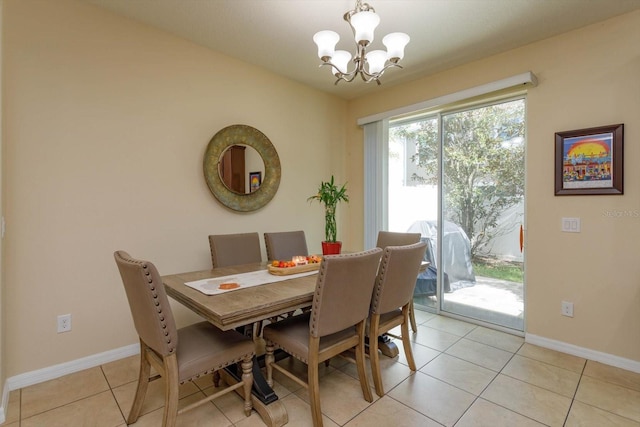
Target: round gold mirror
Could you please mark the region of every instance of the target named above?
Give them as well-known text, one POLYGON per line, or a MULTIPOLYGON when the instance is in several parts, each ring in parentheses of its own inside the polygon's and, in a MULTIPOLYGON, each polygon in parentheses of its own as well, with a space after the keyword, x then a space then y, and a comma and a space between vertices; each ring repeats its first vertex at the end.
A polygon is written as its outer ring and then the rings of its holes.
POLYGON ((267 137, 260 131, 250 126, 244 125, 233 125, 225 128, 216 133, 207 146, 204 158, 204 173, 207 184, 214 196, 224 205, 233 210, 245 212, 257 210, 266 205, 274 196, 279 186, 281 174, 279 158, 275 148, 267 137), (259 163, 252 156, 246 157, 247 150, 251 153, 254 149, 261 159, 264 169, 259 169, 259 163), (244 184, 233 183, 233 174, 242 178, 236 178, 244 184), (239 159, 234 166, 233 161, 234 155, 239 159))

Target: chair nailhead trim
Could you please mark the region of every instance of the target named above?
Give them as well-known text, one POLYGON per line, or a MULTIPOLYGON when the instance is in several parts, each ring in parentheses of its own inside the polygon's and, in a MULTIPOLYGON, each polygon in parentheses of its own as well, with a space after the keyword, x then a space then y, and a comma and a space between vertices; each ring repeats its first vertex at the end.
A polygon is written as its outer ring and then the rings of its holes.
POLYGON ((156 291, 156 287, 148 265, 144 262, 142 266, 145 276, 147 276, 147 282, 149 283, 149 287, 150 293, 154 301, 154 305, 156 306, 156 311, 158 314, 158 319, 160 323, 161 328, 164 330, 163 333, 165 337, 165 341, 168 346, 168 350, 170 354, 175 352, 175 346, 169 333, 168 327, 161 303, 158 297, 158 293, 156 291))

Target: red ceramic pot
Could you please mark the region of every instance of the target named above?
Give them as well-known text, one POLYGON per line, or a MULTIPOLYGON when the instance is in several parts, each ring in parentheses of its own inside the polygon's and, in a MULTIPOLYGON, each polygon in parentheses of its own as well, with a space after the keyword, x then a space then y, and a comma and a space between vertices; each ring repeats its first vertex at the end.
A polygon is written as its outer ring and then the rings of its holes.
POLYGON ((323 255, 329 255, 340 254, 341 250, 341 245, 343 244, 339 241, 333 242, 322 241, 322 251, 323 255))

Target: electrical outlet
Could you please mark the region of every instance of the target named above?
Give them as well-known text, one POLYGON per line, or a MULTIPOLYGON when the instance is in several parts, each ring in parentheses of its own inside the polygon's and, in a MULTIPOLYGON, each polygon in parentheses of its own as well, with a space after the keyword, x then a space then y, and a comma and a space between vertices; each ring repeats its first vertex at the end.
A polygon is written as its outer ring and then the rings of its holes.
POLYGON ((569 317, 573 317, 573 303, 571 302, 562 301, 561 306, 561 315, 569 317))
POLYGON ((59 315, 57 318, 57 332, 59 333, 71 331, 71 318, 72 320, 71 314, 67 314, 65 315, 59 315))

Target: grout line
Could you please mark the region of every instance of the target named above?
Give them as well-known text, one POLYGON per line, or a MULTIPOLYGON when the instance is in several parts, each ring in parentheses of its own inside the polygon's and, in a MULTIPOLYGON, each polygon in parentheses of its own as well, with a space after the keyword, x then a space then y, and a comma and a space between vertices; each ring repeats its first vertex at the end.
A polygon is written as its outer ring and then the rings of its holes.
POLYGON ((103 365, 100 365, 100 368, 105 380, 109 387, 109 390, 114 401, 122 417, 123 421, 126 426, 126 421, 127 417, 124 413, 123 409, 117 399, 114 392, 113 387, 109 381, 103 367, 103 365))

